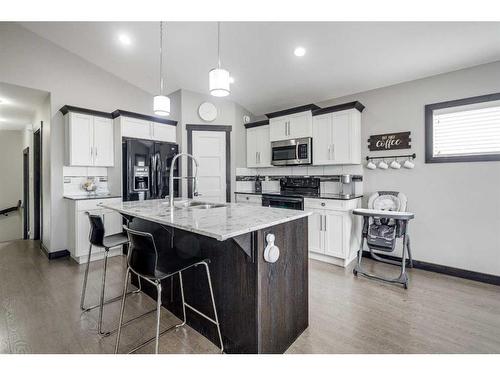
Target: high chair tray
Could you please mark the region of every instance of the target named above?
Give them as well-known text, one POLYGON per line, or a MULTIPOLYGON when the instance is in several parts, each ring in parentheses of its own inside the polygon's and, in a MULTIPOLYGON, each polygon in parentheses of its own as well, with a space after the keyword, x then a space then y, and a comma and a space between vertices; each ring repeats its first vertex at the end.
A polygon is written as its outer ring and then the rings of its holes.
POLYGON ((362 216, 366 216, 384 218, 389 218, 399 220, 410 220, 414 218, 414 213, 408 212, 391 211, 379 210, 359 208, 353 210, 353 214, 362 216))

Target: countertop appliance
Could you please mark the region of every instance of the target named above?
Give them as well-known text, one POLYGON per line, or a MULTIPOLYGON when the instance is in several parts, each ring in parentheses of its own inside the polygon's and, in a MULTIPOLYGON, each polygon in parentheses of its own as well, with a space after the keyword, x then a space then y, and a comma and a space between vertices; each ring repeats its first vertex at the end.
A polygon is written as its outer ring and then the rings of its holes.
MULTIPOLYGON (((174 143, 158 142, 146 140, 127 138, 122 138, 122 157, 123 201, 132 201, 146 199, 153 199, 164 198, 168 195, 169 189, 169 176, 171 163, 173 158, 178 152, 178 145, 174 143)), ((178 179, 174 183, 174 195, 177 197, 179 193, 178 184, 178 179)), ((177 165, 174 169, 174 176, 178 176, 177 165)))
POLYGON ((309 137, 305 138, 299 138, 295 139, 271 142, 271 164, 276 166, 293 165, 306 165, 312 163, 312 138, 309 137))
POLYGON ((320 195, 320 179, 312 177, 288 177, 280 179, 280 193, 266 193, 262 194, 262 206, 292 209, 300 210, 304 210, 304 197, 312 196, 314 197, 320 195))

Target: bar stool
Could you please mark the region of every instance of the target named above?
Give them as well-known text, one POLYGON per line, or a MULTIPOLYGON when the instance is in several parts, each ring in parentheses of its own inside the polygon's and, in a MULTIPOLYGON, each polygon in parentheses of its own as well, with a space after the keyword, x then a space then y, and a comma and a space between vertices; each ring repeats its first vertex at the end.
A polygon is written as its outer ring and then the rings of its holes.
POLYGON ((131 273, 135 274, 155 286, 157 290, 157 303, 156 336, 152 338, 128 352, 130 354, 156 340, 155 353, 158 354, 159 344, 159 337, 175 328, 185 325, 186 321, 186 307, 195 312, 209 321, 216 325, 219 337, 221 354, 224 350, 220 328, 214 297, 209 268, 208 264, 210 260, 199 257, 193 257, 186 259, 171 255, 167 255, 158 251, 153 237, 151 233, 141 232, 124 227, 128 235, 130 245, 127 259, 128 266, 124 282, 121 309, 115 348, 115 354, 118 353, 126 296, 127 287, 131 273), (192 267, 196 267, 202 265, 205 267, 212 304, 214 317, 213 319, 193 307, 185 302, 183 285, 182 272, 192 267), (175 276, 177 273, 179 275, 183 312, 183 320, 181 324, 174 325, 160 332, 161 296, 162 289, 161 281, 167 278, 175 276))
MULTIPOLYGON (((103 311, 104 305, 117 301, 121 299, 121 295, 104 301, 105 288, 107 268, 107 262, 110 249, 129 243, 128 238, 125 234, 121 233, 105 236, 105 231, 103 222, 101 216, 97 215, 93 215, 87 212, 89 218, 90 224, 89 242, 90 242, 88 255, 84 277, 81 297, 80 308, 85 312, 98 308, 99 308, 98 333, 103 336, 107 336, 118 329, 115 329, 111 331, 105 332, 102 329, 103 311), (104 248, 104 261, 101 286, 100 300, 98 304, 88 307, 84 307, 90 261, 93 247, 104 248)), ((127 293, 137 293, 141 291, 139 278, 139 289, 127 293)), ((144 315, 152 312, 151 310, 147 313, 143 314, 144 315)))

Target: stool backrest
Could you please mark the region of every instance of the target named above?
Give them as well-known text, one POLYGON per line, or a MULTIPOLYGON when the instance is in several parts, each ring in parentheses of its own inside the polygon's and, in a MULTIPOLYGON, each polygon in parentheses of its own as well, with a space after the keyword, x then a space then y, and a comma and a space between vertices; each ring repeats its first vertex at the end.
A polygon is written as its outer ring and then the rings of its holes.
POLYGON ((94 246, 104 247, 103 240, 105 235, 105 231, 103 222, 101 216, 97 215, 93 215, 87 212, 89 218, 90 224, 89 242, 94 246))
POLYGON ((135 273, 150 277, 154 276, 157 266, 158 258, 158 254, 154 239, 151 233, 137 231, 124 226, 123 228, 127 232, 130 244, 127 257, 128 265, 135 273))

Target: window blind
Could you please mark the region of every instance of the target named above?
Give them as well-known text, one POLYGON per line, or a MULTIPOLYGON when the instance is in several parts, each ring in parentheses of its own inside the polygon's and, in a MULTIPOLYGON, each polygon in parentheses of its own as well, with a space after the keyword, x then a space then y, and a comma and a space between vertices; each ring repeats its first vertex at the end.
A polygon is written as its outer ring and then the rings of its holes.
POLYGON ((474 108, 474 106, 452 107, 443 112, 435 111, 433 115, 433 156, 445 157, 448 156, 483 155, 500 154, 500 104, 497 100, 496 102, 491 102, 485 107, 485 103, 481 103, 474 108))

